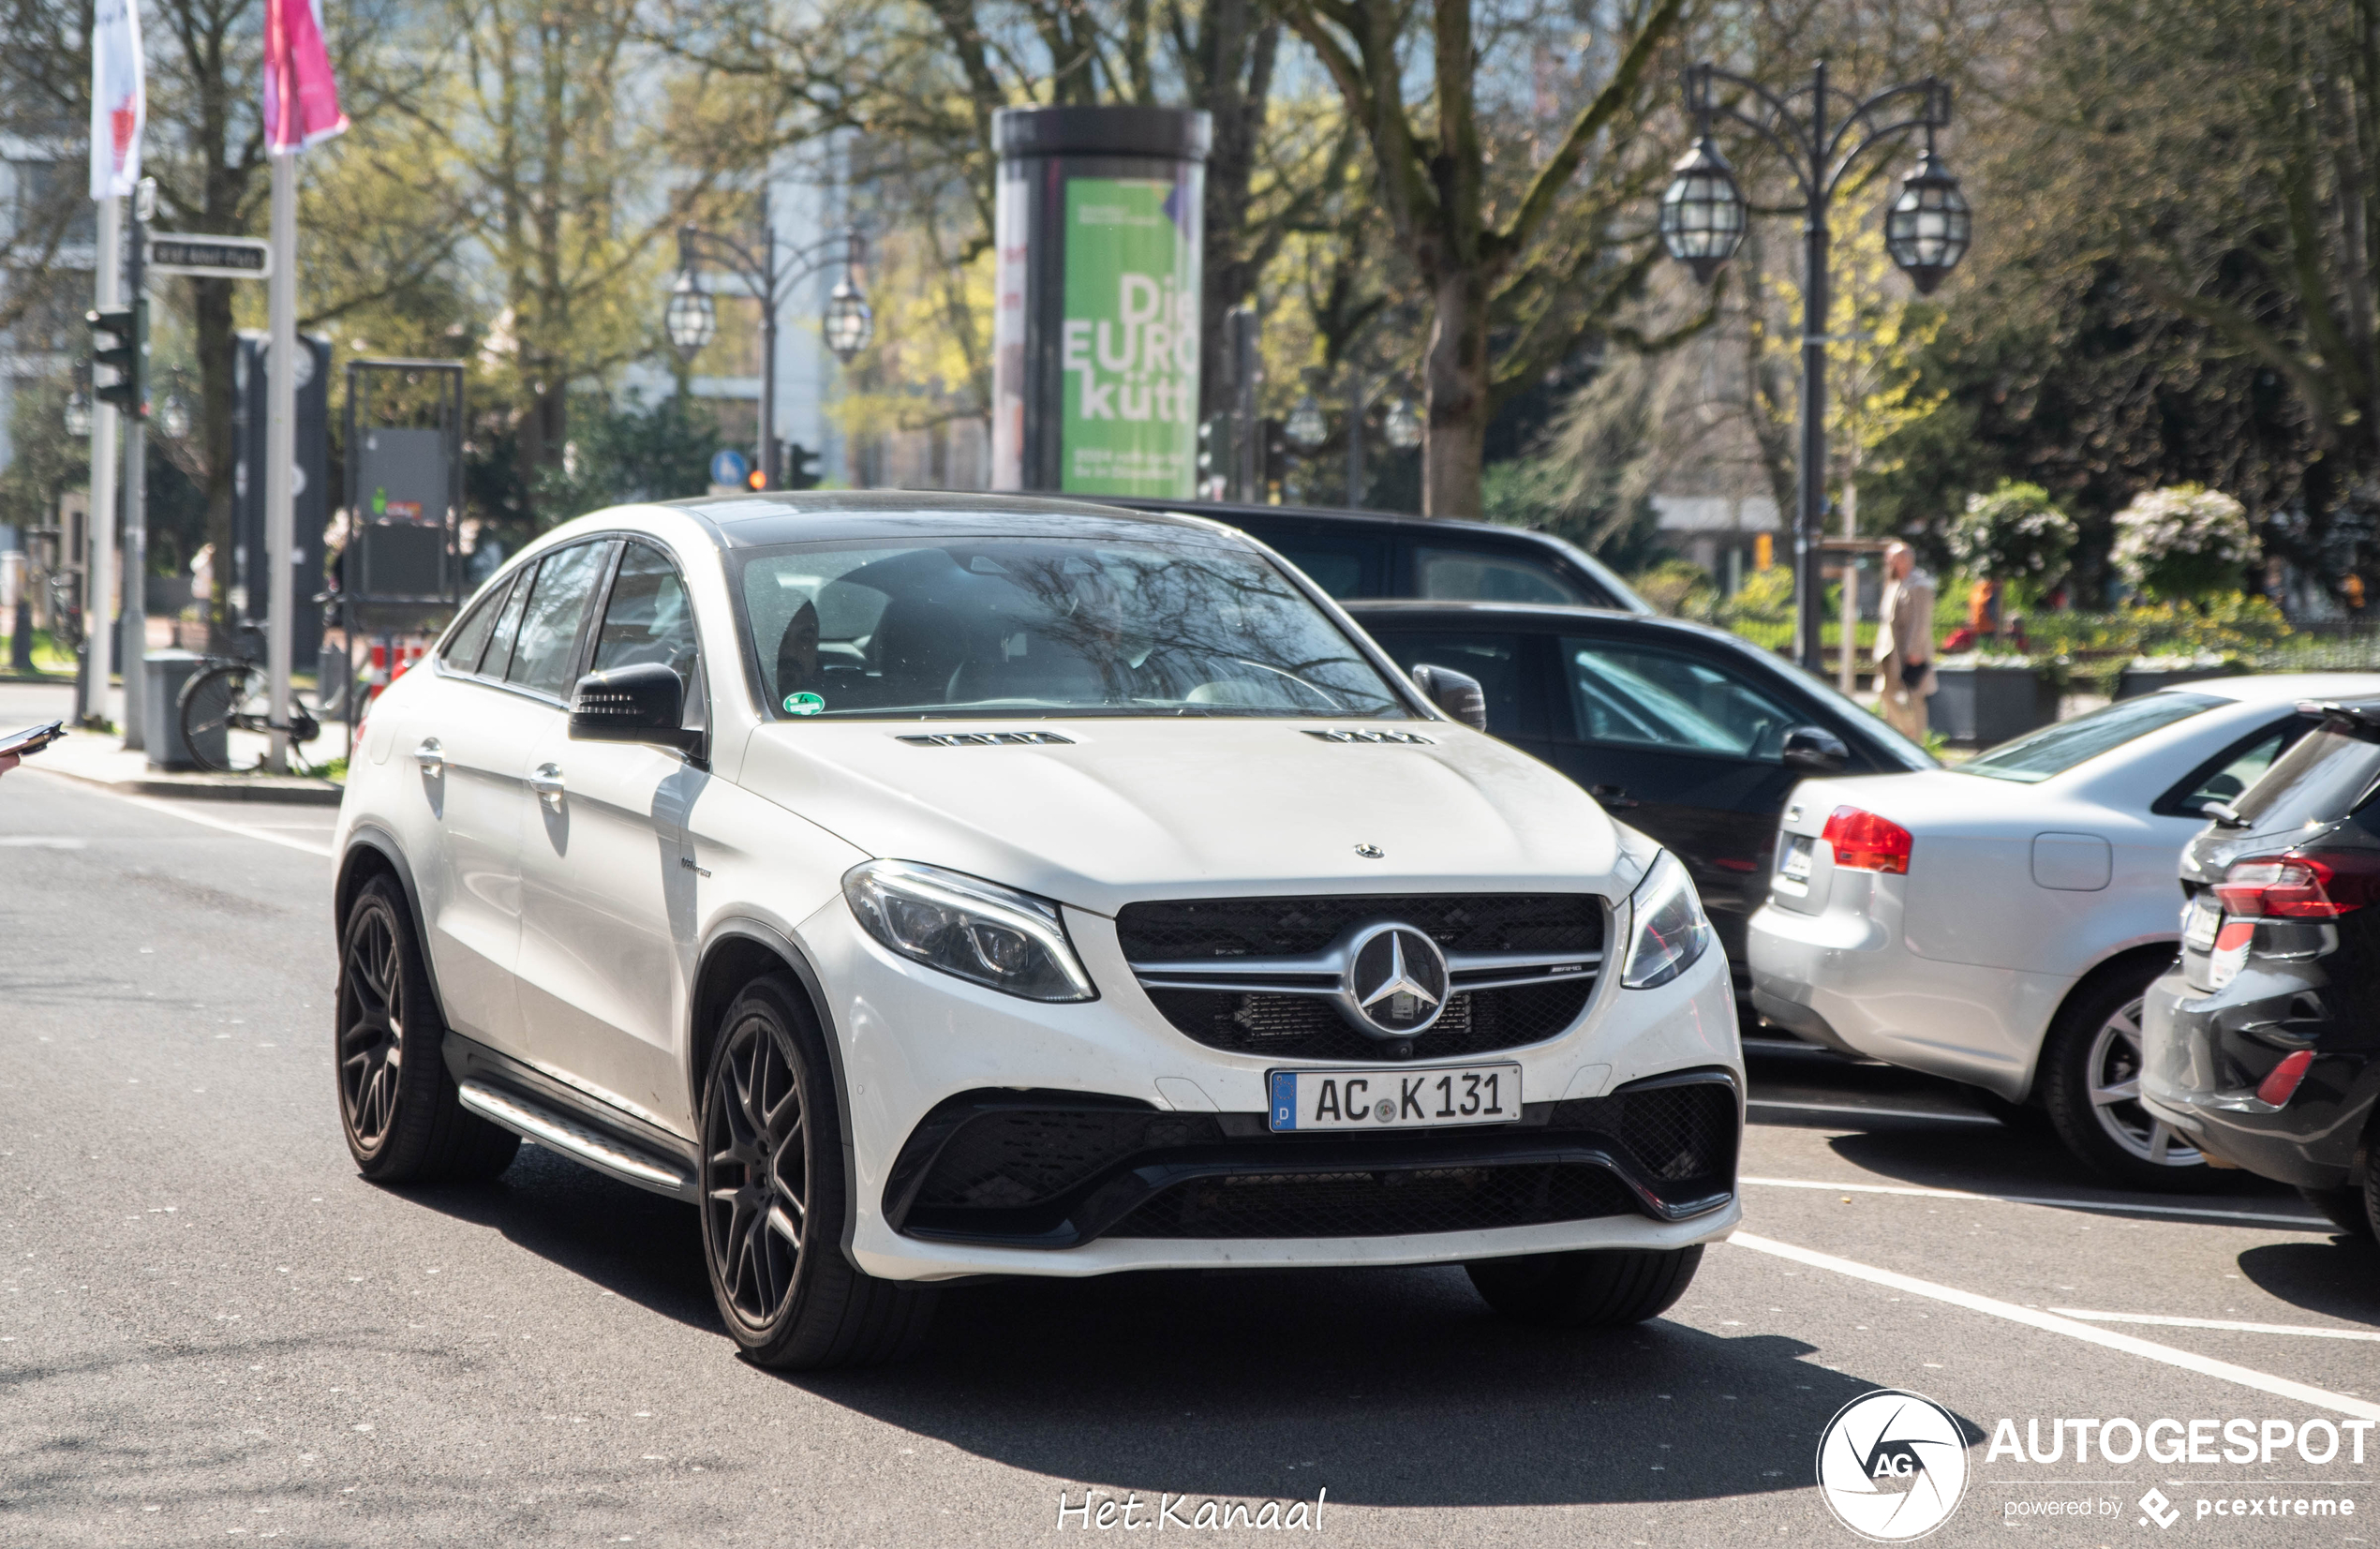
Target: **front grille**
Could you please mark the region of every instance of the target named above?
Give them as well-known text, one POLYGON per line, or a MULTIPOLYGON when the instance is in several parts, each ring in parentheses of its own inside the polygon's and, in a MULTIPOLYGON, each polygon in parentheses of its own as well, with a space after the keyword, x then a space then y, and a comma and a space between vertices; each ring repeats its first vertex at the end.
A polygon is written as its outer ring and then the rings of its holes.
POLYGON ((1202 1179, 1176 1185, 1141 1206, 1107 1234, 1123 1238, 1221 1239, 1317 1238, 1411 1235, 1547 1224, 1632 1214, 1636 1204, 1629 1189, 1606 1169, 1587 1164, 1522 1164, 1297 1174, 1251 1174, 1202 1179))
POLYGON ((1491 1128, 1346 1135, 1272 1133, 1260 1113, 1183 1114, 1065 1093, 974 1093, 949 1099, 919 1125, 891 1172, 884 1206, 896 1229, 920 1236, 1062 1249, 1107 1235, 1154 1237, 1360 1236, 1494 1228, 1639 1212, 1665 1218, 1703 1213, 1732 1194, 1741 1117, 1735 1084, 1718 1072, 1645 1082, 1604 1097, 1527 1105, 1522 1123, 1491 1128))
POLYGON ((1451 1058, 1538 1043, 1565 1032, 1584 1013, 1599 976, 1606 917, 1601 899, 1583 894, 1457 895, 1383 895, 1154 901, 1128 904, 1118 916, 1119 941, 1155 1006, 1176 1029, 1206 1047, 1268 1057, 1325 1060, 1451 1058), (1453 978, 1446 1008, 1430 1029, 1406 1040, 1375 1037, 1353 1027, 1325 996, 1339 984, 1339 973, 1298 972, 1330 966, 1327 955, 1357 927, 1383 919, 1407 923, 1427 933, 1447 955, 1453 978), (1265 989, 1235 990, 1233 976, 1242 983, 1274 981, 1265 989), (1514 954, 1534 955, 1525 966, 1497 961, 1514 954))
POLYGON ((1369 895, 1151 901, 1129 903, 1116 916, 1119 940, 1126 959, 1138 961, 1305 954, 1320 951, 1348 927, 1373 919, 1399 919, 1427 932, 1447 952, 1508 952, 1600 951, 1604 931, 1604 908, 1599 897, 1576 894, 1369 895))
POLYGON ((1553 1037, 1567 1029, 1584 1009, 1595 987, 1595 976, 1583 975, 1554 983, 1453 994, 1439 1020, 1427 1031, 1411 1039, 1386 1042, 1359 1032, 1326 1000, 1309 996, 1196 990, 1149 990, 1150 999, 1173 1026, 1204 1046, 1234 1052, 1289 1059, 1325 1060, 1444 1059, 1514 1048, 1553 1037))

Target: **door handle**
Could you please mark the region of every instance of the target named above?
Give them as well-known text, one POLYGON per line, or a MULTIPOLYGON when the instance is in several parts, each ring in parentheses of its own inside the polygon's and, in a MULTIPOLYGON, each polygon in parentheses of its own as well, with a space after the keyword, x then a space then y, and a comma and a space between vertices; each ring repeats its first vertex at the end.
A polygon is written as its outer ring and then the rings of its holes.
POLYGON ((550 804, 558 805, 566 792, 563 772, 558 765, 547 763, 541 766, 528 777, 527 784, 541 799, 550 804))
POLYGON ((440 742, 435 737, 425 737, 413 752, 414 759, 424 772, 442 775, 446 766, 440 742))
POLYGON ((1588 794, 1608 810, 1620 810, 1635 808, 1641 804, 1629 797, 1622 786, 1605 783, 1588 787, 1588 794))

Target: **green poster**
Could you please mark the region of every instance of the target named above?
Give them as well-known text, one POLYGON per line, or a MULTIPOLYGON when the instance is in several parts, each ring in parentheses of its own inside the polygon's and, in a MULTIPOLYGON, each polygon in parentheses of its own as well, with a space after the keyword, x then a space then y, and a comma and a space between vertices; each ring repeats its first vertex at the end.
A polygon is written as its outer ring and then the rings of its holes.
POLYGON ((1065 491, 1185 499, 1195 495, 1199 304, 1197 182, 1076 178, 1065 183, 1064 304, 1060 353, 1064 376, 1060 480, 1065 491))

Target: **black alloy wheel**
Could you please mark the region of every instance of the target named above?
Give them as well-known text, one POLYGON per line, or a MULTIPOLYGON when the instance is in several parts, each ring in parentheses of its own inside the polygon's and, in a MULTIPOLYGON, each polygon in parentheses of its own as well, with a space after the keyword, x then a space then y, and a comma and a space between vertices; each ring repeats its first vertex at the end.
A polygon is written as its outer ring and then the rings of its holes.
POLYGON ((365 1178, 383 1183, 478 1181, 501 1173, 517 1154, 518 1137, 464 1110, 442 1057, 444 1027, 432 994, 407 901, 394 878, 383 874, 363 886, 344 923, 335 1005, 335 1073, 343 1128, 352 1155, 365 1178))
POLYGON ((700 1169, 701 1219, 707 1272, 722 1319, 746 1356, 760 1365, 803 1371, 871 1364, 906 1355, 921 1342, 930 1325, 935 1292, 930 1287, 870 1276, 853 1263, 843 1245, 849 1205, 835 1077, 807 998, 791 979, 772 975, 747 987, 723 1017, 703 1090, 700 1169))

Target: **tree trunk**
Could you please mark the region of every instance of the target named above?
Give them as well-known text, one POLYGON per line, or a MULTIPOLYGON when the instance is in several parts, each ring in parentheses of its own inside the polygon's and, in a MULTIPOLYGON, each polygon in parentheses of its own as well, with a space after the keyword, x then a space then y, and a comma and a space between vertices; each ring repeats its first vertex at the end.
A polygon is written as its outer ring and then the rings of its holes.
POLYGON ((1435 315, 1425 360, 1427 433, 1423 459, 1423 514, 1435 517, 1477 518, 1480 514, 1484 440, 1490 416, 1488 327, 1488 278, 1473 265, 1450 267, 1435 287, 1435 315))
POLYGON ((232 305, 232 279, 201 278, 190 281, 195 297, 196 349, 201 379, 201 443, 204 450, 205 535, 214 549, 212 594, 207 603, 207 633, 214 649, 229 648, 229 590, 232 576, 232 524, 234 482, 238 454, 234 419, 236 338, 232 305))
POLYGON ((1202 18, 1197 66, 1204 83, 1195 98, 1212 112, 1213 139, 1205 170, 1202 249, 1202 309, 1199 411, 1202 419, 1228 411, 1235 396, 1227 378, 1224 315, 1252 294, 1265 256, 1247 224, 1258 141, 1264 128, 1272 67, 1281 31, 1279 22, 1260 20, 1251 0, 1212 0, 1202 18))

